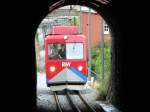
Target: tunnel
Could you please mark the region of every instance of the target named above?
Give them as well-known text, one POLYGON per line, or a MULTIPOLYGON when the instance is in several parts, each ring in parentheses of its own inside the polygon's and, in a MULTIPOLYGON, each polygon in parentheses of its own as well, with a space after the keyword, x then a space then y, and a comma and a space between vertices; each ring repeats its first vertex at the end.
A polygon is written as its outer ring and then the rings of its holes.
MULTIPOLYGON (((143 91, 142 93, 137 86, 141 79, 140 77, 140 73, 144 73, 141 66, 136 66, 140 63, 144 64, 142 60, 137 62, 136 57, 140 58, 141 54, 139 54, 139 50, 136 49, 141 42, 140 36, 142 36, 143 32, 137 28, 137 26, 142 27, 142 24, 137 21, 141 19, 138 14, 134 13, 138 7, 136 5, 134 9, 128 7, 133 7, 133 4, 126 1, 123 2, 118 0, 112 0, 107 4, 102 3, 103 0, 88 0, 90 1, 84 0, 56 0, 46 1, 36 1, 33 3, 27 2, 23 2, 18 5, 15 11, 17 12, 16 18, 17 20, 16 25, 17 23, 17 29, 15 32, 16 37, 15 42, 17 42, 16 47, 17 52, 16 61, 16 75, 13 84, 18 92, 12 93, 16 98, 13 100, 17 100, 16 106, 19 107, 14 109, 19 112, 21 108, 25 111, 33 111, 33 112, 37 111, 36 108, 36 69, 35 48, 34 41, 36 30, 41 21, 49 12, 57 8, 67 5, 81 5, 85 6, 90 7, 98 12, 105 20, 108 24, 111 30, 112 36, 112 41, 111 64, 111 86, 109 90, 108 99, 114 105, 123 112, 129 111, 138 105, 133 106, 133 102, 138 98, 134 95, 143 95, 143 91), (133 25, 135 29, 132 29, 133 25), (134 19, 138 16, 139 18, 134 19), (131 15, 134 14, 135 16, 131 15)), ((145 45, 144 43, 140 45, 145 45)))

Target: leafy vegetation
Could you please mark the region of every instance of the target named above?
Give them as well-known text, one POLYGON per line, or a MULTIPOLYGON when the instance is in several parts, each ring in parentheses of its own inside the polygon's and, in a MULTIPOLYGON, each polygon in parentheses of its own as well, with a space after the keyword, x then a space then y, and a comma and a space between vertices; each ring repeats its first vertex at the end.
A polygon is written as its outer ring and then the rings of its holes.
POLYGON ((96 76, 95 87, 99 93, 100 98, 98 99, 104 100, 106 99, 107 91, 109 83, 110 75, 110 45, 106 45, 105 43, 104 48, 104 79, 102 79, 102 48, 98 47, 94 48, 92 48, 92 63, 90 63, 94 66, 91 66, 95 68, 92 68, 95 73, 97 74, 96 76), (96 65, 93 65, 94 64, 96 65))

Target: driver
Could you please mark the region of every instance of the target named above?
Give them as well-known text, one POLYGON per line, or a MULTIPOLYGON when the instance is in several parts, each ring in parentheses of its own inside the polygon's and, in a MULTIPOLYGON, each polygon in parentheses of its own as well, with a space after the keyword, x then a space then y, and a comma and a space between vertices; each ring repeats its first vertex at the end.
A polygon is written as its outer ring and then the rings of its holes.
POLYGON ((57 46, 54 44, 52 49, 50 49, 49 58, 50 59, 59 59, 59 56, 57 50, 57 46))
POLYGON ((65 59, 66 54, 65 49, 65 44, 63 44, 62 43, 61 48, 59 51, 59 55, 60 55, 62 59, 65 59))

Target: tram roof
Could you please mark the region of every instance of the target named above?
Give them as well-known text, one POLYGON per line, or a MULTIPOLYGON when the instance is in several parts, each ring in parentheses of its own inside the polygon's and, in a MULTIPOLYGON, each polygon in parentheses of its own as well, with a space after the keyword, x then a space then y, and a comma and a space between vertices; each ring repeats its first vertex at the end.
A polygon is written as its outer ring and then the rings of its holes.
POLYGON ((82 35, 46 35, 45 39, 50 39, 48 40, 55 39, 72 39, 70 38, 74 39, 78 39, 76 40, 81 39, 87 38, 85 36, 81 34, 82 35))
POLYGON ((55 35, 66 34, 75 35, 73 34, 78 34, 79 33, 79 29, 78 26, 54 26, 53 28, 48 31, 48 34, 55 35))
POLYGON ((60 42, 84 42, 87 40, 84 38, 87 38, 83 35, 48 35, 48 37, 47 35, 45 39, 46 41, 51 43, 52 42, 57 42, 55 43, 60 42))

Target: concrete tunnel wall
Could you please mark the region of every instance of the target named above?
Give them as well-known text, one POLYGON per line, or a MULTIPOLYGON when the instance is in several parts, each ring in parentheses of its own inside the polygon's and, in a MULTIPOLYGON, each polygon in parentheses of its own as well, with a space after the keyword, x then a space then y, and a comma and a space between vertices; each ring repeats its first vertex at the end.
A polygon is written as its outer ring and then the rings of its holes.
MULTIPOLYGON (((112 59, 111 66, 111 89, 109 90, 108 99, 117 107, 124 112, 132 108, 129 103, 133 102, 136 98, 133 94, 136 90, 136 85, 131 82, 134 77, 137 69, 135 66, 137 63, 134 57, 138 52, 133 50, 137 45, 135 42, 135 34, 138 38, 137 32, 138 30, 132 30, 130 26, 137 25, 133 18, 131 18, 129 9, 127 9, 125 4, 129 4, 126 2, 112 1, 107 5, 103 5, 98 1, 94 0, 89 2, 85 0, 81 0, 77 3, 76 0, 68 0, 61 4, 56 8, 66 5, 75 3, 88 6, 99 12, 100 15, 105 19, 109 26, 111 30, 112 36, 112 54, 111 61, 112 59), (131 94, 128 93, 129 90, 131 94), (131 89, 134 88, 134 91, 131 89)), ((16 103, 17 106, 16 111, 20 111, 20 108, 27 112, 36 111, 36 74, 35 45, 35 41, 34 39, 36 30, 41 21, 49 12, 49 7, 58 1, 49 1, 35 1, 34 4, 29 2, 25 2, 21 3, 16 9, 17 15, 16 14, 17 19, 16 46, 17 53, 16 60, 17 70, 15 80, 13 84, 20 92, 12 93, 19 98, 15 99, 19 103, 16 103), (20 73, 22 76, 24 77, 20 77, 20 73), (21 13, 19 12, 21 9, 21 13)), ((134 80, 135 83, 139 81, 134 80)))

